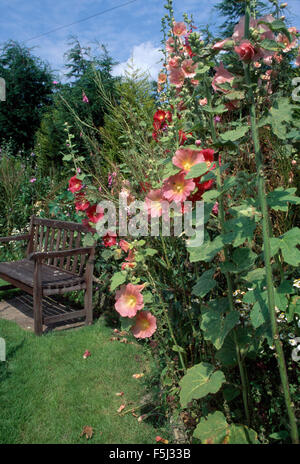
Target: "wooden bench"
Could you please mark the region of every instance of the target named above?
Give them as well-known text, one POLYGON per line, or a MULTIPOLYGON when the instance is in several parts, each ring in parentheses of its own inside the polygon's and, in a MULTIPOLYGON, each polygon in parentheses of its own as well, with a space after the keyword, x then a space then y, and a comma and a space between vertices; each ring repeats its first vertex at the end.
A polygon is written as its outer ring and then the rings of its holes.
POLYGON ((0 263, 0 278, 11 284, 9 288, 18 287, 33 296, 34 308, 34 330, 37 335, 41 335, 43 331, 43 322, 45 325, 76 318, 85 317, 86 324, 91 324, 93 320, 92 297, 93 274, 95 247, 80 247, 83 235, 87 232, 86 226, 76 223, 45 219, 31 216, 30 229, 29 234, 0 238, 0 243, 15 241, 28 241, 26 259, 16 261, 0 263), (85 289, 84 309, 44 318, 42 312, 42 297, 49 295, 60 294, 85 289))

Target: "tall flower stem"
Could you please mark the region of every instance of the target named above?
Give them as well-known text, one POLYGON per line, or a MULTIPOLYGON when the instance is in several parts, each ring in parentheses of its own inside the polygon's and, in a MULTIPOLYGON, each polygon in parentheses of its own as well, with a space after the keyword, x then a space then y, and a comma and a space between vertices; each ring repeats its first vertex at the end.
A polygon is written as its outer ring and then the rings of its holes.
MULTIPOLYGON (((236 329, 234 329, 233 334, 236 351, 237 360, 242 384, 242 395, 247 424, 250 425, 250 416, 248 400, 248 390, 247 375, 241 354, 236 333, 236 329)), ((220 194, 219 197, 219 220, 222 234, 225 233, 225 222, 224 199, 222 192, 222 179, 219 159, 216 163, 217 189, 220 194)), ((225 276, 227 284, 228 294, 228 299, 230 311, 234 311, 233 288, 231 276, 229 272, 225 272, 225 276)), ((213 142, 215 145, 217 142, 217 135, 214 123, 213 115, 210 112, 209 118, 213 142)), ((228 246, 224 245, 223 251, 224 251, 225 262, 229 262, 229 253, 228 246)), ((206 93, 208 102, 211 106, 211 93, 206 82, 206 93)))
MULTIPOLYGON (((262 224, 264 251, 264 257, 267 287, 268 303, 268 307, 271 324, 272 333, 283 391, 290 424, 291 441, 295 444, 299 444, 299 439, 295 414, 293 405, 291 399, 289 385, 285 360, 281 341, 280 340, 275 311, 275 292, 272 273, 270 241, 268 207, 266 198, 264 173, 263 166, 263 158, 260 145, 259 134, 256 121, 256 109, 254 92, 253 91, 249 64, 244 64, 245 79, 248 87, 248 95, 251 103, 250 112, 251 125, 257 170, 257 183, 259 202, 262 215, 262 224)), ((246 39, 250 39, 250 31, 249 26, 251 15, 251 1, 247 0, 245 18, 245 32, 244 34, 246 39)))

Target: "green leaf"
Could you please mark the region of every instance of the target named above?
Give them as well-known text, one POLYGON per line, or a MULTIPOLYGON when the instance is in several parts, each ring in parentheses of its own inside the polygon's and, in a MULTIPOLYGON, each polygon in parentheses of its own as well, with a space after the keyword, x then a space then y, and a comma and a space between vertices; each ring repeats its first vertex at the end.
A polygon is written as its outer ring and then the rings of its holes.
POLYGON ((217 114, 221 114, 228 111, 228 110, 225 105, 222 104, 215 107, 210 107, 212 106, 207 105, 203 107, 202 106, 203 111, 210 113, 217 114))
POLYGON ((266 49, 264 50, 277 51, 279 50, 283 47, 280 47, 279 43, 274 40, 268 39, 264 39, 260 44, 261 48, 266 49))
POLYGON ((258 440, 257 433, 252 429, 251 429, 244 425, 239 425, 231 424, 229 430, 229 434, 226 439, 226 444, 257 444, 261 443, 258 440))
POLYGON ((205 296, 208 293, 216 286, 216 282, 213 278, 213 276, 215 271, 216 270, 212 269, 203 273, 201 277, 198 280, 196 284, 193 288, 191 293, 201 298, 205 296))
POLYGON ((228 386, 223 389, 223 393, 224 399, 228 402, 232 401, 233 400, 238 396, 241 394, 241 390, 236 387, 232 385, 228 386))
POLYGON ((216 411, 213 413, 208 415, 207 418, 202 418, 194 431, 193 436, 194 437, 200 440, 202 444, 219 444, 223 443, 226 436, 227 432, 228 425, 224 416, 222 412, 216 411))
POLYGON ((230 262, 222 264, 221 267, 222 272, 226 272, 240 273, 245 271, 251 267, 254 263, 257 257, 257 255, 249 248, 237 248, 233 253, 232 258, 233 262, 230 262))
POLYGON ((231 311, 226 314, 224 314, 227 308, 227 301, 223 299, 219 299, 209 303, 209 309, 202 310, 202 315, 201 328, 204 333, 204 338, 211 341, 217 349, 221 348, 227 335, 231 330, 237 324, 239 320, 239 313, 236 311, 231 311))
POLYGON ((82 243, 83 243, 83 247, 87 247, 94 246, 95 244, 95 237, 90 233, 86 233, 84 237, 82 243))
POLYGON ((196 262, 201 261, 210 262, 218 252, 222 250, 223 246, 224 246, 223 239, 221 236, 217 236, 213 241, 206 241, 199 247, 189 247, 187 248, 189 253, 190 253, 190 262, 196 262))
POLYGON ((115 289, 126 281, 126 272, 123 273, 122 271, 114 273, 111 280, 110 290, 112 293, 115 289))
POLYGON ((203 200, 206 202, 206 201, 211 202, 209 201, 215 200, 219 197, 221 193, 216 190, 210 190, 206 192, 202 195, 203 200))
POLYGON ((255 220, 253 217, 249 217, 245 215, 240 215, 237 217, 226 221, 225 226, 225 231, 232 234, 232 243, 235 248, 243 244, 247 240, 249 243, 252 240, 256 226, 255 220))
POLYGON ((191 179, 199 177, 206 173, 208 170, 207 164, 205 163, 199 163, 191 167, 190 171, 188 173, 185 177, 185 179, 191 179))
POLYGON ((158 250, 150 248, 146 248, 145 251, 146 256, 153 256, 158 253, 158 250))
POLYGON ((300 230, 297 226, 287 232, 279 238, 271 238, 270 240, 271 250, 273 255, 277 253, 280 248, 282 253, 285 262, 293 266, 298 266, 300 263, 300 252, 297 247, 300 243, 300 230))
POLYGON ((121 326, 121 330, 128 331, 129 331, 133 324, 133 319, 132 319, 125 317, 120 317, 121 326))
POLYGON ((287 212, 288 210, 288 203, 293 204, 300 204, 300 197, 299 197, 295 195, 296 189, 297 188, 293 188, 285 189, 282 187, 280 187, 275 190, 269 193, 267 196, 268 205, 273 209, 277 211, 279 211, 278 210, 287 212))
POLYGON ((247 126, 242 126, 234 130, 228 131, 222 134, 220 134, 220 138, 224 141, 229 141, 233 142, 245 136, 248 131, 249 131, 249 127, 247 126))
POLYGON ((222 371, 215 371, 214 366, 208 363, 200 363, 187 370, 187 372, 179 382, 181 387, 180 396, 180 402, 182 407, 185 408, 189 402, 190 402, 194 399, 199 399, 211 394, 217 393, 225 381, 225 377, 222 371))
POLYGON ((170 160, 166 165, 163 170, 163 178, 167 178, 171 176, 175 175, 181 170, 178 167, 174 166, 172 162, 170 160))

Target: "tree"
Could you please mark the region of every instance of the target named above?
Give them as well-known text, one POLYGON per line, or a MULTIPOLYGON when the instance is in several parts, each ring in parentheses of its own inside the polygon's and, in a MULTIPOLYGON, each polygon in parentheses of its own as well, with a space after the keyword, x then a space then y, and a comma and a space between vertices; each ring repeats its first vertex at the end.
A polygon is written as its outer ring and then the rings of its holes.
POLYGON ((49 66, 40 59, 34 56, 29 48, 22 46, 18 42, 8 41, 0 50, 0 76, 5 79, 6 85, 6 101, 0 103, 0 140, 8 141, 12 140, 15 152, 23 148, 26 150, 32 149, 34 142, 34 135, 40 124, 43 113, 52 100, 53 77, 49 66))

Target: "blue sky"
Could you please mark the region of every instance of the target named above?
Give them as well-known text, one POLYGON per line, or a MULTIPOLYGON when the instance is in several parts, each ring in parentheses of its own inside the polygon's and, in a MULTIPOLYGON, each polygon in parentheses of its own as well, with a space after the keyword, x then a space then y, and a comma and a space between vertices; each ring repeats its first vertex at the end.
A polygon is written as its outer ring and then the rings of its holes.
MULTIPOLYGON (((9 39, 24 42, 27 46, 34 47, 34 53, 50 63, 51 67, 57 71, 58 77, 62 76, 64 60, 63 56, 68 47, 68 40, 71 35, 75 35, 84 46, 95 41, 106 45, 111 56, 121 64, 116 68, 115 73, 121 73, 129 59, 133 57, 136 66, 148 70, 155 79, 160 67, 158 63, 160 56, 158 50, 161 38, 161 18, 165 13, 164 6, 165 0, 137 0, 131 4, 86 21, 33 40, 29 39, 63 25, 71 23, 126 2, 126 0, 61 0, 56 2, 52 0, 0 0, 0 44, 9 39)), ((202 26, 209 24, 213 30, 222 22, 222 18, 218 17, 212 7, 221 0, 174 0, 174 7, 176 20, 181 20, 183 12, 192 13, 196 24, 202 26)), ((300 0, 289 0, 289 15, 290 25, 294 25, 300 30, 300 0)))

